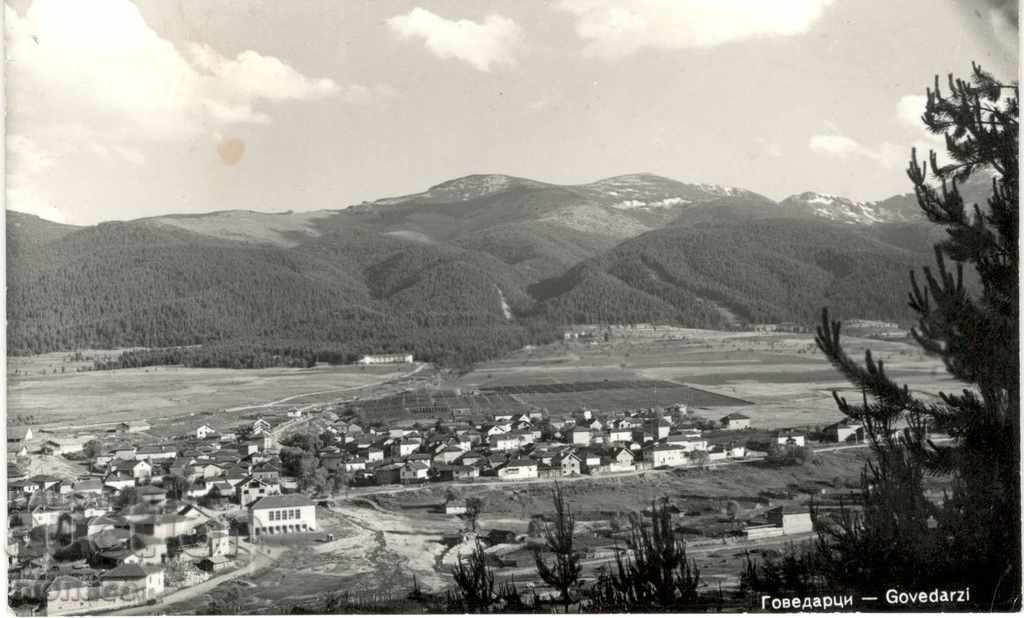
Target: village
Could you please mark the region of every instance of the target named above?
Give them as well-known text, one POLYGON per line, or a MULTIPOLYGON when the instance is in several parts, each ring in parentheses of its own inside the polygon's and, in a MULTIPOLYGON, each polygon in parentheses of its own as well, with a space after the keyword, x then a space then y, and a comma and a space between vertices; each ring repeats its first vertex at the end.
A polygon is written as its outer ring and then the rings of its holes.
MULTIPOLYGON (((802 461, 817 441, 862 444, 863 428, 846 419, 812 435, 797 429, 768 431, 752 429, 749 416, 735 411, 714 420, 696 414, 684 404, 600 414, 586 409, 554 417, 543 409, 473 418, 454 410, 445 418, 387 423, 365 419, 359 411, 340 404, 295 408, 281 416, 260 416, 232 427, 218 426, 213 417, 201 417, 184 435, 155 436, 147 424, 125 422, 96 431, 72 432, 51 428, 14 427, 8 428, 8 572, 11 605, 22 615, 60 615, 110 611, 156 604, 194 586, 211 586, 234 573, 259 567, 262 540, 279 535, 325 536, 321 519, 339 500, 385 488, 441 484, 520 483, 626 476, 653 470, 709 468, 757 460, 802 461), (43 472, 27 476, 18 463, 63 461, 78 473, 74 479, 43 472)), ((778 511, 749 524, 743 533, 748 539, 810 532, 808 513, 778 511)), ((473 508, 471 501, 448 499, 442 512, 462 518, 473 508)))

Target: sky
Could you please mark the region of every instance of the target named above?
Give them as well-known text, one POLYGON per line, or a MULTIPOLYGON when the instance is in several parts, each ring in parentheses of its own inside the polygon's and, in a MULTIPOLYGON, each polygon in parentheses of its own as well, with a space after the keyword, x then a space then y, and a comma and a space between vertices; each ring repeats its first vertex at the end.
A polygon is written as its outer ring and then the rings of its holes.
POLYGON ((473 173, 499 173, 564 184, 584 183, 619 174, 650 172, 684 181, 739 186, 777 199, 811 190, 871 201, 911 190, 904 171, 910 148, 936 145, 920 124, 925 91, 937 74, 967 75, 973 59, 1005 80, 1018 78, 1017 2, 950 0, 576 0, 535 1, 263 0, 8 0, 3 14, 7 60, 7 207, 57 221, 81 225, 167 214, 242 209, 271 212, 343 208, 367 200, 418 192, 446 180, 473 173))

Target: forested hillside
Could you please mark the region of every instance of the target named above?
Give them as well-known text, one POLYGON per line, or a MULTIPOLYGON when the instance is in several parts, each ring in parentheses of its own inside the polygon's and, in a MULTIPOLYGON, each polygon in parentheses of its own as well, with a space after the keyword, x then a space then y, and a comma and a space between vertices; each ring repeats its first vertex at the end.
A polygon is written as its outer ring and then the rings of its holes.
POLYGON ((910 317, 905 303, 908 270, 927 263, 928 255, 915 234, 904 228, 901 233, 914 241, 910 248, 901 248, 879 237, 900 236, 816 221, 773 219, 696 227, 672 227, 648 233, 624 243, 578 270, 588 275, 545 282, 535 288, 546 293, 536 312, 557 322, 634 321, 638 298, 644 312, 692 325, 719 326, 729 321, 730 314, 746 322, 811 321, 820 306, 841 307, 845 316, 903 321, 910 317))
POLYGON ((8 213, 8 349, 14 354, 130 346, 162 349, 157 352, 136 352, 122 361, 131 364, 174 360, 197 365, 247 366, 349 361, 365 353, 408 351, 425 360, 462 366, 531 343, 552 340, 566 324, 592 322, 674 322, 697 327, 732 327, 746 322, 811 321, 822 304, 841 308, 851 317, 904 320, 907 270, 926 263, 933 239, 919 223, 846 225, 813 216, 797 216, 767 198, 741 189, 681 183, 651 175, 630 175, 569 187, 494 175, 465 177, 418 194, 336 211, 275 214, 239 212, 171 216, 85 227, 64 226, 14 212, 8 213))

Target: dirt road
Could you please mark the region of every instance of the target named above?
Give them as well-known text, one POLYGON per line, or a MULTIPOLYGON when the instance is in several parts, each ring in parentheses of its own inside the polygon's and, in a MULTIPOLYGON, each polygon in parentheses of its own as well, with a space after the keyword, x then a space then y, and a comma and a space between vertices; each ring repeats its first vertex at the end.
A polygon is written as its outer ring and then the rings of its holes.
MULTIPOLYGON (((236 412, 255 409, 269 408, 283 405, 292 400, 331 393, 340 393, 353 391, 373 387, 406 379, 418 373, 428 366, 426 363, 417 363, 414 369, 398 376, 356 386, 313 392, 297 394, 261 404, 256 404, 241 406, 225 409, 225 412, 236 412)), ((304 406, 303 410, 321 405, 324 403, 315 403, 304 406)))

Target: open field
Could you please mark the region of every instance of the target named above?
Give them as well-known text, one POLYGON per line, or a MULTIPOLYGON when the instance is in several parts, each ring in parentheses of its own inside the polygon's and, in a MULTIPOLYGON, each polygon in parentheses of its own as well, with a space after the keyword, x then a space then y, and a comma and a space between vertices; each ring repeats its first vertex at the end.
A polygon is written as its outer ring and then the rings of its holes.
MULTIPOLYGON (((706 417, 717 418, 738 410, 752 417, 752 425, 763 428, 824 425, 841 419, 830 394, 834 390, 851 397, 857 394, 816 348, 812 334, 712 331, 659 326, 655 328, 614 329, 606 342, 599 336, 592 342, 562 342, 520 351, 502 359, 483 364, 453 383, 465 392, 512 386, 611 381, 672 383, 743 401, 730 403, 723 400, 715 407, 680 396, 679 402, 689 404, 706 417)), ((962 389, 963 385, 949 378, 939 360, 925 355, 909 340, 887 340, 845 337, 846 348, 857 359, 867 348, 886 363, 890 374, 924 396, 962 389)), ((561 396, 579 407, 605 408, 665 405, 674 393, 660 387, 633 390, 577 392, 561 396)), ((545 407, 547 394, 534 393, 515 396, 524 402, 545 407)))
MULTIPOLYGON (((557 343, 523 350, 479 366, 467 374, 445 376, 431 371, 383 385, 407 374, 409 367, 319 367, 311 369, 232 370, 167 367, 76 373, 68 355, 54 354, 9 359, 8 422, 54 425, 109 423, 125 420, 160 420, 174 432, 213 413, 222 425, 255 414, 280 415, 292 407, 342 399, 356 403, 369 420, 431 419, 449 416, 455 408, 478 414, 544 408, 557 415, 585 407, 601 412, 683 403, 711 419, 739 410, 752 417, 752 425, 761 428, 825 425, 840 418, 830 395, 833 390, 857 396, 846 381, 826 363, 809 334, 711 331, 666 327, 613 330, 607 341, 557 343)), ((868 347, 887 362, 890 373, 920 393, 930 395, 963 387, 949 378, 938 360, 925 356, 911 342, 848 337, 846 346, 857 357, 868 347)), ((113 351, 88 351, 87 356, 109 354, 113 351)))
MULTIPOLYGON (((30 417, 27 422, 37 425, 63 425, 147 420, 190 415, 279 402, 278 411, 282 412, 312 396, 327 398, 336 391, 342 392, 399 377, 408 367, 377 367, 359 368, 346 366, 303 369, 276 369, 244 370, 162 367, 41 375, 36 374, 8 376, 8 419, 30 417)), ((17 361, 31 365, 39 365, 41 361, 34 357, 17 361)), ((272 405, 265 410, 273 412, 272 405)))
POLYGON ((516 385, 489 387, 471 391, 426 389, 400 393, 392 396, 369 400, 363 400, 356 404, 368 418, 381 419, 447 417, 456 409, 467 410, 473 415, 487 415, 504 412, 526 411, 535 408, 541 408, 554 415, 565 414, 583 408, 609 413, 622 410, 682 403, 696 409, 710 409, 723 406, 746 406, 751 402, 671 382, 648 380, 633 380, 614 382, 582 382, 516 385))

